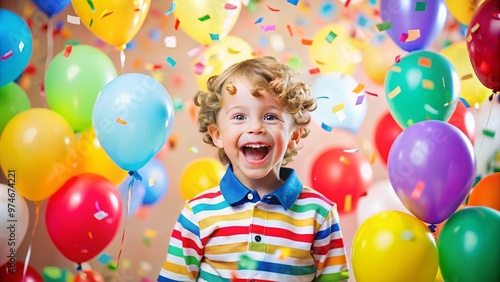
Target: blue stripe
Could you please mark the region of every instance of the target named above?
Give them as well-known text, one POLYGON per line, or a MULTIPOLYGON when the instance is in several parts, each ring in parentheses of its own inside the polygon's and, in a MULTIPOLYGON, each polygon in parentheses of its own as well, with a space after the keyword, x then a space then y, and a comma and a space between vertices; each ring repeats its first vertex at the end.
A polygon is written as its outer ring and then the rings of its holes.
POLYGON ((190 221, 182 214, 179 217, 178 221, 183 227, 183 228, 188 230, 192 233, 200 237, 200 230, 198 226, 194 224, 190 221))
POLYGON ((323 239, 327 237, 332 233, 340 230, 339 224, 337 223, 336 223, 329 228, 321 231, 317 233, 316 234, 314 240, 319 240, 323 239))
POLYGON ((259 261, 258 264, 257 269, 260 271, 264 271, 274 273, 292 275, 298 276, 314 274, 315 272, 315 267, 314 265, 304 266, 300 266, 281 264, 262 261, 259 261))
POLYGON ((221 210, 230 206, 228 204, 225 200, 217 204, 206 204, 204 203, 198 204, 193 207, 192 208, 194 214, 196 214, 202 211, 221 210))
POLYGON ((157 279, 158 282, 178 282, 178 281, 163 277, 164 276, 159 276, 157 279))

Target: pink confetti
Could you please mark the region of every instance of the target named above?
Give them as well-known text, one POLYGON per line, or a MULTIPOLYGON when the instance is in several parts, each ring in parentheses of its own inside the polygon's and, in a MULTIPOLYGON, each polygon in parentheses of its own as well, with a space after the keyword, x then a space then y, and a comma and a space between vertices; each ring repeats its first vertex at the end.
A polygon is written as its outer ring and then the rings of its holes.
POLYGON ((233 10, 237 9, 237 6, 229 3, 226 3, 224 7, 226 10, 233 10))
POLYGON ((276 30, 276 26, 274 25, 269 25, 265 26, 261 26, 261 29, 265 32, 274 31, 276 30))
POLYGON ((402 33, 399 39, 400 42, 406 42, 407 38, 408 38, 408 34, 406 33, 402 33))
POLYGON ((41 90, 40 88, 41 91, 40 94, 42 97, 46 97, 44 84, 42 82, 41 86, 41 90))
POLYGON ((195 64, 195 68, 194 72, 198 75, 201 75, 203 73, 205 65, 200 62, 199 62, 195 64))
POLYGON ((13 51, 11 50, 8 51, 8 52, 1 56, 2 61, 6 60, 7 59, 13 55, 13 51))

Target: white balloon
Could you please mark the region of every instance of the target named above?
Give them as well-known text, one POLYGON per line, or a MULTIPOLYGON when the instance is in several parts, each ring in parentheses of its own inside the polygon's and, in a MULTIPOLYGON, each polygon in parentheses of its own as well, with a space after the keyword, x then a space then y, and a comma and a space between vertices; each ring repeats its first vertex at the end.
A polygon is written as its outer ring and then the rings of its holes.
POLYGON ((367 195, 362 197, 358 201, 358 205, 356 211, 357 221, 360 226, 366 219, 374 215, 381 212, 394 210, 401 211, 406 213, 411 214, 411 213, 403 204, 396 194, 389 180, 385 179, 374 182, 367 190, 367 195))
POLYGON ((16 252, 19 248, 26 234, 29 224, 29 210, 25 199, 17 193, 17 191, 4 184, 0 184, 0 265, 3 265, 10 260, 16 262, 16 252))
POLYGON ((476 124, 476 134, 474 146, 477 162, 477 171, 476 175, 480 175, 483 179, 487 174, 487 163, 493 156, 496 151, 500 150, 500 104, 496 98, 492 101, 487 101, 484 103, 474 112, 476 124), (492 133, 495 136, 491 137, 492 133))

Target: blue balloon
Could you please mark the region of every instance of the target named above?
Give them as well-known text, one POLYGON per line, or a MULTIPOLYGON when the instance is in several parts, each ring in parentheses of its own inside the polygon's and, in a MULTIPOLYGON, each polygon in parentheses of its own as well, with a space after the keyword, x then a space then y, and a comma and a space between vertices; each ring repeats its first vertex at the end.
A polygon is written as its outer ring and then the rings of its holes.
POLYGON ((145 188, 145 194, 143 200, 143 205, 152 205, 160 201, 165 195, 168 189, 169 179, 167 171, 165 167, 161 161, 155 158, 154 158, 149 162, 142 168, 138 170, 139 175, 143 178, 142 183, 145 188))
POLYGON ((25 21, 19 16, 17 14, 5 9, 0 9, 0 17, 1 21, 0 28, 0 86, 3 86, 13 81, 21 75, 27 66, 32 54, 32 43, 33 39, 31 31, 25 21))
MULTIPOLYGON (((130 188, 132 189, 130 197, 130 204, 128 208, 128 215, 134 215, 137 211, 142 205, 146 189, 142 183, 138 181, 134 180, 133 186, 130 188)), ((128 176, 124 181, 117 186, 122 202, 123 210, 124 215, 126 211, 126 207, 128 203, 129 195, 128 196, 129 190, 129 186, 131 179, 132 181, 132 176, 128 176)))
POLYGON ((359 84, 354 78, 349 75, 338 72, 322 74, 313 81, 311 90, 312 94, 317 100, 317 109, 311 113, 312 119, 321 125, 323 129, 330 131, 334 128, 339 129, 345 129, 357 133, 366 115, 367 109, 367 104, 365 92, 361 90, 357 92, 356 88, 359 88, 359 84))
POLYGON ((33 0, 34 3, 49 17, 51 17, 55 15, 63 10, 69 5, 70 1, 71 0, 33 0))
POLYGON ((117 77, 104 86, 96 99, 92 114, 92 122, 97 138, 105 152, 121 168, 128 171, 135 171, 141 168, 153 158, 164 145, 171 133, 174 121, 174 110, 171 99, 167 91, 158 81, 147 75, 136 73, 128 73, 117 77))

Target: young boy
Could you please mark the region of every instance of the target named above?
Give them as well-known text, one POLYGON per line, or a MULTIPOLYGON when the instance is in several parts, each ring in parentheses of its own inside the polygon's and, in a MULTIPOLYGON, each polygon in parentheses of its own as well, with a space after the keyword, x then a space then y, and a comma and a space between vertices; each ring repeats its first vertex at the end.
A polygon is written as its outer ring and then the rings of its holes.
POLYGON ((218 76, 211 77, 207 84, 208 92, 198 92, 194 100, 200 110, 198 118, 199 128, 204 135, 204 141, 218 148, 221 161, 229 166, 219 186, 208 190, 188 201, 181 213, 172 233, 167 257, 159 276, 158 281, 331 281, 348 280, 347 260, 335 204, 313 189, 303 186, 293 169, 282 167, 298 153, 300 139, 308 135, 309 114, 316 106, 307 86, 301 82, 295 82, 293 71, 272 57, 262 57, 248 60, 235 64, 218 76))

